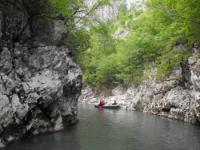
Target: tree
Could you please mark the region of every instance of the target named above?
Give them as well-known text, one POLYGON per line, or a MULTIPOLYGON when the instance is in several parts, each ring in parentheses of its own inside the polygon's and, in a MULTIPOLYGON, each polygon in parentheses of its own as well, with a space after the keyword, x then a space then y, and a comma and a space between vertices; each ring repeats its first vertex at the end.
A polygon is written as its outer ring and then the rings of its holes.
POLYGON ((159 79, 164 78, 170 74, 172 70, 183 62, 189 57, 192 44, 196 39, 199 39, 200 27, 199 29, 200 1, 196 0, 193 1, 189 0, 182 0, 178 1, 170 0, 149 0, 144 10, 136 7, 134 7, 129 10, 123 5, 120 10, 117 19, 103 24, 93 24, 90 28, 89 32, 90 38, 90 44, 89 48, 84 50, 79 57, 84 56, 80 61, 83 69, 85 82, 97 86, 114 86, 118 84, 124 84, 128 85, 133 84, 137 84, 145 78, 143 73, 146 68, 150 66, 157 67, 157 78, 159 79), (129 34, 121 39, 116 39, 115 34, 120 29, 121 31, 128 30, 129 34), (182 45, 180 50, 175 47, 182 45))

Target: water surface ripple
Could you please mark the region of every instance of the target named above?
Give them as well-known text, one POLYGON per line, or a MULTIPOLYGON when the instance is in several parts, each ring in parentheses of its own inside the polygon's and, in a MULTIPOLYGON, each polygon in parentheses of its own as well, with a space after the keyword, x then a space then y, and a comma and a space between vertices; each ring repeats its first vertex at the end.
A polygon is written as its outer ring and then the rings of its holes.
POLYGON ((172 120, 138 112, 133 112, 121 110, 116 111, 114 110, 104 110, 100 111, 92 106, 81 104, 79 108, 79 114, 80 122, 76 126, 70 127, 70 129, 60 132, 52 134, 37 136, 21 141, 12 144, 5 150, 200 150, 200 127, 179 121, 172 120))

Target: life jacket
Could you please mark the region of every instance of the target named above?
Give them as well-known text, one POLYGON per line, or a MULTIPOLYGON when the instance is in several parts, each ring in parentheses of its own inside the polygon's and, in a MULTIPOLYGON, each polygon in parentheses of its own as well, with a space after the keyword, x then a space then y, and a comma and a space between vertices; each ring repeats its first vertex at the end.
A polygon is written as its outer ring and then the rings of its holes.
POLYGON ((103 106, 107 103, 106 102, 105 100, 101 100, 99 104, 99 106, 103 106))

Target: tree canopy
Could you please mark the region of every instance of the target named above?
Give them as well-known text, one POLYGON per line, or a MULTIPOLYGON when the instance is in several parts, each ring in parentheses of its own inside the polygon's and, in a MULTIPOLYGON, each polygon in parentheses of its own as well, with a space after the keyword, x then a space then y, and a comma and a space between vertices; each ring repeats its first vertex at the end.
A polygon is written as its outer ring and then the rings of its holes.
MULTIPOLYGON (((128 85, 136 84, 145 79, 144 70, 152 67, 157 68, 156 76, 159 80, 169 75, 172 70, 187 59, 191 52, 192 43, 196 40, 199 40, 200 30, 199 26, 200 22, 200 0, 181 0, 177 1, 171 0, 148 0, 145 5, 145 10, 135 6, 129 9, 125 5, 121 5, 118 12, 117 18, 104 22, 100 22, 92 23, 84 27, 84 25, 79 29, 72 32, 73 39, 76 43, 77 59, 81 65, 84 75, 84 83, 99 87, 102 86, 114 86, 119 84, 128 85)), ((98 2, 93 8, 88 9, 81 0, 53 0, 52 2, 56 10, 63 13, 66 18, 70 18, 72 16, 73 21, 82 15, 74 15, 75 12, 84 11, 86 12, 82 14, 88 15, 87 22, 90 16, 87 14, 93 11, 99 6, 98 2)))

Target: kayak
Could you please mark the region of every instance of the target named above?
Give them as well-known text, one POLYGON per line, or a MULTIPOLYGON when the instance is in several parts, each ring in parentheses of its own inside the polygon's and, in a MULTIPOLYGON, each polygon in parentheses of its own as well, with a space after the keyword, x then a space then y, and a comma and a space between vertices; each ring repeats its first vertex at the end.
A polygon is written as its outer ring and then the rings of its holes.
MULTIPOLYGON (((102 107, 102 108, 109 109, 119 109, 120 107, 120 105, 105 105, 103 106, 102 107)), ((94 105, 95 108, 99 108, 99 105, 94 105)))

